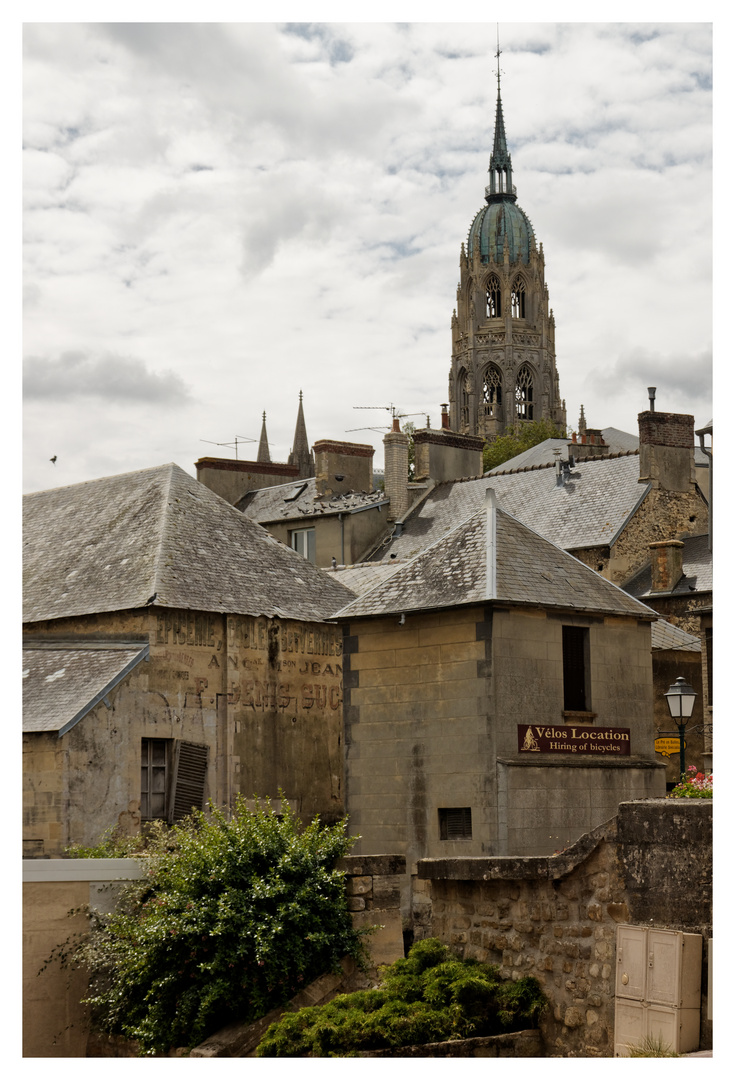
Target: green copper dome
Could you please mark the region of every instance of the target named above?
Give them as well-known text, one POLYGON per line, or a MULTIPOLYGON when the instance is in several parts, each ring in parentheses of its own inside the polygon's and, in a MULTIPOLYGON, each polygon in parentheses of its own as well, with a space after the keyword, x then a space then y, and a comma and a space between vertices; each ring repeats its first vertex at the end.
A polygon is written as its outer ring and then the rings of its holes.
POLYGON ((475 238, 479 237, 481 261, 487 263, 491 254, 495 261, 502 264, 504 243, 507 237, 511 264, 518 261, 528 264, 531 250, 534 245, 534 232, 530 221, 523 210, 511 199, 496 195, 492 200, 478 212, 473 221, 469 231, 467 251, 470 255, 474 251, 475 238))

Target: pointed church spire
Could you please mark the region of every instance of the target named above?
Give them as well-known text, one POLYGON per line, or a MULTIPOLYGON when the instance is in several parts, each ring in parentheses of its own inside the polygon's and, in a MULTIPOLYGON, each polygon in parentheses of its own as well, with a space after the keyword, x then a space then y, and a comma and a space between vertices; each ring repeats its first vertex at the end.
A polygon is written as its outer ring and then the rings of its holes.
POLYGON ((300 477, 307 478, 315 475, 313 454, 310 454, 303 409, 303 392, 299 391, 299 406, 292 450, 287 463, 300 467, 300 477))
POLYGON ((485 188, 486 202, 496 201, 500 198, 515 201, 516 197, 515 189, 512 182, 512 168, 511 157, 508 151, 504 123, 500 86, 500 62, 499 31, 496 55, 497 65, 497 95, 495 125, 493 148, 490 158, 489 169, 490 184, 485 188))
POLYGON ((258 462, 271 462, 266 427, 266 414, 264 410, 262 420, 262 425, 258 450, 257 459, 258 462))
POLYGON ((587 428, 585 415, 584 410, 583 404, 580 409, 580 414, 578 428, 578 432, 581 436, 581 434, 586 434, 587 428))

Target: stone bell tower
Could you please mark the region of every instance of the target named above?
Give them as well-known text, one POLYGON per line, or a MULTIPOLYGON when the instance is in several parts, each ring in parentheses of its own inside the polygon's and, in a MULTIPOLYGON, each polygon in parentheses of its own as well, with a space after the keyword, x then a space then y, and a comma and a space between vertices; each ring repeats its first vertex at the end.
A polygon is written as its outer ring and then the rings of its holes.
POLYGON ((528 421, 547 419, 565 431, 566 425, 565 402, 560 398, 555 356, 555 325, 545 281, 543 244, 537 245, 531 221, 517 204, 510 155, 507 148, 500 91, 499 48, 497 98, 494 141, 489 168, 489 183, 485 190, 485 204, 472 221, 467 241, 461 248, 457 306, 452 317, 452 364, 449 377, 450 427, 456 431, 492 440, 510 428, 528 421))

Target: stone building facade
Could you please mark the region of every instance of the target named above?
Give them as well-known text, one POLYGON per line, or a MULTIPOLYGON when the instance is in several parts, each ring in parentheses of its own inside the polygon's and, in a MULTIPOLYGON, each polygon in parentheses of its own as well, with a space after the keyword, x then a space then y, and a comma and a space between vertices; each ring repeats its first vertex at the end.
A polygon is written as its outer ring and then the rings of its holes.
POLYGON ((344 623, 345 783, 350 829, 360 836, 355 853, 366 855, 389 851, 406 855, 410 871, 418 859, 437 856, 551 854, 612 815, 620 801, 663 794, 663 767, 655 760, 652 717, 651 609, 629 602, 624 593, 499 510, 490 505, 341 611, 337 617, 344 623))
POLYGON ((236 796, 278 798, 280 788, 303 819, 337 820, 344 812, 342 781, 342 635, 325 618, 355 595, 284 546, 174 465, 26 497, 24 629, 26 650, 24 749, 24 843, 27 855, 58 855, 68 843, 92 843, 110 826, 134 833, 147 817, 173 818, 208 800, 230 807, 236 796), (106 675, 95 693, 89 678, 95 648, 106 644, 146 651, 144 657, 117 680, 106 675), (38 666, 50 648, 55 670, 38 666))
POLYGON ((545 280, 544 245, 537 245, 531 221, 518 205, 510 155, 507 148, 498 75, 498 89, 493 150, 490 158, 489 183, 485 190, 485 206, 476 214, 461 250, 457 306, 452 317, 452 359, 449 377, 450 427, 456 432, 481 436, 490 441, 508 429, 528 421, 550 420, 565 433, 566 409, 560 395, 555 353, 555 324, 545 280))

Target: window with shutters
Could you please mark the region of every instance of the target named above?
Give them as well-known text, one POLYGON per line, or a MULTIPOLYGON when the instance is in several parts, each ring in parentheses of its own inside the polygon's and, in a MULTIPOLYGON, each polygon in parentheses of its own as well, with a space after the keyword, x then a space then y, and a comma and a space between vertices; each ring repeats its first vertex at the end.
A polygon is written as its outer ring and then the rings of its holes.
POLYGON ((440 840, 472 840, 471 808, 466 807, 458 808, 439 808, 439 818, 440 840))
POLYGON ((161 819, 171 823, 181 820, 191 812, 192 808, 203 809, 203 804, 209 748, 205 745, 170 739, 141 739, 141 820, 146 821, 161 819))
POLYGON ((589 631, 586 627, 570 626, 562 626, 563 664, 564 711, 584 712, 590 710, 589 659, 589 631))

